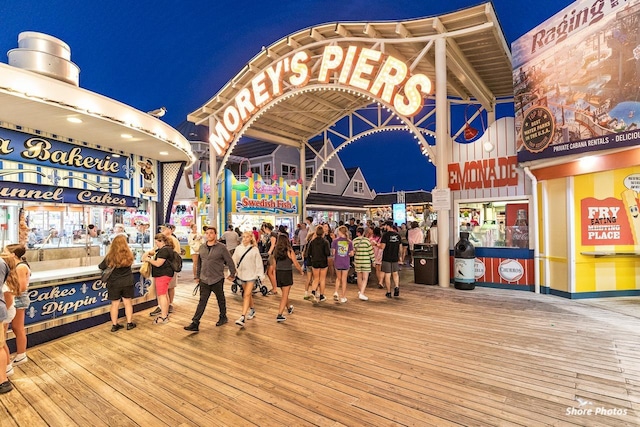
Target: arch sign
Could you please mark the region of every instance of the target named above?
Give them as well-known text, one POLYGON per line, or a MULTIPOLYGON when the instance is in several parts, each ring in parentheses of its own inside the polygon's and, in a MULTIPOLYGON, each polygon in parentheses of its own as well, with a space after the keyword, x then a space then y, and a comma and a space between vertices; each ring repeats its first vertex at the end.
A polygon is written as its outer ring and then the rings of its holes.
POLYGON ((328 83, 333 73, 339 73, 338 83, 368 92, 372 96, 394 106, 398 113, 407 117, 415 116, 422 108, 422 98, 430 93, 432 88, 431 80, 424 74, 411 74, 406 64, 400 60, 376 50, 354 46, 343 47, 332 45, 324 48, 319 68, 310 63, 312 59, 306 51, 300 51, 273 64, 254 77, 249 86, 240 90, 235 97, 233 102, 225 108, 221 121, 217 121, 210 136, 210 143, 219 155, 224 155, 236 132, 263 106, 284 93, 284 82, 299 88, 306 86, 312 78, 312 73, 317 71, 317 83, 328 83))

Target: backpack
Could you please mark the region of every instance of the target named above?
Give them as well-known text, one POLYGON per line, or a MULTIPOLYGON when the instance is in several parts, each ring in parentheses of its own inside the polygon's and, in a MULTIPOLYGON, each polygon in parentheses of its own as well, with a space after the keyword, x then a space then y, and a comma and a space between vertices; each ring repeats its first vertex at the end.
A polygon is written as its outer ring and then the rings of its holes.
POLYGON ((174 250, 171 251, 171 256, 169 260, 170 266, 174 272, 181 272, 182 268, 183 261, 181 255, 177 252, 174 250))

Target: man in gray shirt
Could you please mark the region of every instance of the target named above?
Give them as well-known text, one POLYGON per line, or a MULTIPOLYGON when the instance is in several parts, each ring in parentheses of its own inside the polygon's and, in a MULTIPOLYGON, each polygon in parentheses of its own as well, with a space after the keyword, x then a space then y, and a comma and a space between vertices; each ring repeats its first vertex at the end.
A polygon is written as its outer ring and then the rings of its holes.
POLYGON ((224 240, 225 245, 232 255, 236 247, 240 244, 240 240, 238 234, 233 230, 233 226, 229 224, 227 232, 226 230, 221 237, 221 240, 224 240))
POLYGON ((199 302, 191 324, 183 328, 188 331, 198 332, 200 320, 203 315, 212 291, 216 296, 220 313, 216 326, 221 326, 228 322, 226 311, 226 301, 223 288, 225 278, 224 273, 225 263, 230 271, 229 281, 235 279, 236 269, 235 264, 226 246, 217 241, 217 231, 215 227, 208 227, 205 232, 206 243, 202 244, 198 252, 199 253, 196 275, 199 286, 200 296, 199 302))

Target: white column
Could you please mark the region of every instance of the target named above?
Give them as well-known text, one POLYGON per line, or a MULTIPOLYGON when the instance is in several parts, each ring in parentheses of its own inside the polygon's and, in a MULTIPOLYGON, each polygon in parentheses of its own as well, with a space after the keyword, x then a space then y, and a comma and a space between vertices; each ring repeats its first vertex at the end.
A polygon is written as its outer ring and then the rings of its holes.
POLYGON ((299 151, 300 158, 299 159, 300 164, 299 169, 299 176, 301 180, 302 184, 301 185, 299 211, 299 224, 304 223, 306 215, 306 194, 305 190, 306 182, 306 142, 302 141, 299 151))
MULTIPOLYGON (((208 216, 209 220, 209 225, 216 227, 219 234, 220 232, 217 221, 218 217, 218 206, 217 201, 218 197, 217 180, 218 169, 217 166, 217 157, 216 152, 213 146, 209 143, 209 175, 210 191, 209 196, 210 200, 208 216)), ((215 124, 211 116, 209 119, 209 128, 212 129, 215 124)))
MULTIPOLYGON (((446 38, 437 38, 435 44, 435 70, 436 80, 435 84, 436 112, 436 189, 448 189, 448 168, 450 147, 449 116, 447 97, 446 52, 446 38)), ((438 228, 438 282, 441 287, 450 287, 450 265, 449 256, 450 240, 449 207, 445 210, 437 210, 438 228)))

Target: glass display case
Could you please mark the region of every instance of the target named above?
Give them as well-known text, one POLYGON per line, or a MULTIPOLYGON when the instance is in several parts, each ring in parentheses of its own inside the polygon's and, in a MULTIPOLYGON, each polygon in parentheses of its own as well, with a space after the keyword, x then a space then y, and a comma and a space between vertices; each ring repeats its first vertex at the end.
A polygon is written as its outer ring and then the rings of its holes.
POLYGON ((469 239, 476 247, 484 247, 529 248, 529 231, 528 220, 529 204, 528 200, 507 200, 509 201, 460 203, 458 210, 458 231, 463 232, 469 232, 469 239))

